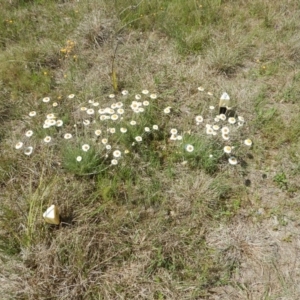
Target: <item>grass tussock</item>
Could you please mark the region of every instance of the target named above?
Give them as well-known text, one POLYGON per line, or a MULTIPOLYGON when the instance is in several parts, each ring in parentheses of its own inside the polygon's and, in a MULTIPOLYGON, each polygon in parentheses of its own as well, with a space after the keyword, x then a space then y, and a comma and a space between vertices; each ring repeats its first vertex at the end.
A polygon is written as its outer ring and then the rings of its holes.
POLYGON ((288 5, 279 1, 154 1, 21 1, 13 0, 4 2, 0 14, 0 195, 0 261, 2 282, 0 290, 3 299, 212 299, 216 296, 223 299, 299 298, 299 279, 295 273, 297 257, 297 220, 299 216, 299 154, 298 87, 299 75, 296 71, 299 55, 298 33, 300 9, 298 1, 290 1, 288 5), (60 225, 45 224, 43 213, 52 203, 59 208, 60 225), (225 92, 230 96, 220 115, 218 103, 225 92))

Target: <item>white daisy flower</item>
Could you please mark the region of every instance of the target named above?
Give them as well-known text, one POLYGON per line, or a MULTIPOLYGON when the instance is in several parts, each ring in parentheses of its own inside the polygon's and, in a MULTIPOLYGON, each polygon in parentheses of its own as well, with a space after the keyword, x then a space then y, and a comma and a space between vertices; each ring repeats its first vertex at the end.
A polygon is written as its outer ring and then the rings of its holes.
POLYGON ((175 135, 178 133, 177 129, 173 128, 170 130, 170 134, 175 135))
POLYGON ((244 118, 245 117, 239 116, 238 117, 238 121, 243 122, 245 121, 244 118))
POLYGON ((125 149, 124 152, 125 154, 129 154, 131 152, 127 149, 125 149))
POLYGON ((223 140, 228 141, 229 139, 229 135, 225 133, 222 133, 222 136, 223 140))
POLYGON ((88 144, 84 144, 82 147, 82 150, 86 152, 90 149, 90 146, 88 144))
POLYGON ((48 103, 50 101, 50 97, 45 97, 41 100, 45 103, 48 103))
POLYGON ((132 120, 131 122, 130 120, 130 125, 134 125, 133 126, 137 124, 136 121, 132 120))
POLYGON ((225 121, 226 119, 226 115, 224 114, 220 114, 219 117, 222 121, 225 121))
POLYGON ((50 125, 46 123, 44 123, 43 126, 44 129, 49 128, 50 128, 50 125))
POLYGON ((51 140, 51 136, 46 136, 44 139, 45 144, 46 143, 49 143, 51 140))
POLYGON ((193 152, 194 150, 194 146, 190 144, 187 144, 185 147, 186 151, 189 152, 193 152))
POLYGON ((143 101, 142 105, 143 103, 143 106, 149 106, 149 101, 143 101))
POLYGON ((152 129, 153 127, 153 130, 158 130, 158 128, 159 130, 158 125, 153 125, 152 129))
POLYGON ((33 147, 30 146, 26 148, 24 152, 25 155, 30 156, 31 155, 33 151, 33 147))
POLYGON ((226 126, 224 126, 224 128, 223 126, 221 130, 222 134, 229 134, 230 131, 228 127, 226 126))
POLYGON ((234 165, 238 164, 237 163, 237 159, 234 157, 230 157, 228 160, 229 164, 234 165))
POLYGON ((119 108, 123 107, 123 103, 121 102, 117 102, 116 105, 117 108, 119 108))
POLYGON ((31 137, 33 135, 33 131, 32 130, 28 130, 25 134, 26 137, 31 137))
POLYGON ((75 96, 75 94, 72 94, 68 95, 69 100, 70 99, 73 99, 75 96))
POLYGON ((111 150, 112 146, 111 148, 111 145, 107 145, 104 147, 108 150, 111 150))
POLYGON ((36 111, 32 111, 30 112, 29 113, 30 118, 31 117, 36 116, 36 111))
POLYGON ((111 108, 107 108, 106 111, 108 113, 112 115, 113 114, 115 114, 115 110, 111 108))
POLYGON ((48 119, 50 120, 47 120, 47 122, 49 125, 50 126, 55 126, 56 124, 56 120, 52 119, 48 119))
POLYGON ((18 142, 15 146, 15 149, 19 149, 23 147, 23 143, 22 142, 18 142))
POLYGON ((46 118, 50 120, 51 119, 55 119, 56 118, 54 113, 49 113, 51 114, 47 114, 46 117, 46 118))
POLYGON ((217 125, 213 125, 212 128, 214 128, 212 129, 216 131, 219 130, 220 127, 217 125))
POLYGON ((140 94, 136 94, 135 97, 136 100, 140 100, 141 99, 141 95, 140 94))
POLYGON ((229 146, 225 146, 223 149, 225 153, 229 153, 227 154, 231 153, 232 149, 233 148, 229 146))
POLYGON ((142 90, 142 94, 146 95, 149 94, 149 91, 145 89, 146 90, 142 90))
POLYGON ((111 161, 111 165, 117 165, 118 164, 118 160, 116 159, 112 159, 111 161))
POLYGON ((180 135, 177 135, 177 140, 182 140, 184 138, 180 135))
POLYGON ((116 149, 113 153, 113 155, 116 159, 117 158, 121 157, 121 151, 117 150, 116 149))
POLYGON ((250 139, 246 139, 244 142, 245 145, 247 146, 251 146, 252 144, 252 140, 250 139))
POLYGON ((239 121, 238 124, 239 127, 242 127, 244 124, 244 122, 239 121))
POLYGON ((144 128, 145 132, 150 132, 150 128, 148 127, 146 127, 144 128))
POLYGON ((121 94, 124 96, 128 95, 129 92, 126 90, 122 90, 121 94))
POLYGON ((199 91, 203 92, 204 90, 205 89, 201 86, 199 86, 198 88, 198 92, 199 91))
POLYGON ((111 106, 112 109, 116 109, 117 107, 116 103, 113 103, 111 106))
POLYGON ((206 129, 206 134, 211 135, 215 134, 214 133, 214 132, 213 128, 209 127, 207 128, 206 129))
POLYGON ((67 132, 64 136, 64 139, 71 139, 72 138, 72 134, 68 133, 67 132))
POLYGON ((102 132, 99 128, 98 130, 94 130, 96 131, 94 132, 96 136, 100 136, 102 132))
POLYGON ((101 114, 105 114, 106 112, 106 110, 101 108, 101 109, 98 110, 98 113, 101 114))
POLYGON ((87 107, 80 107, 80 110, 83 111, 87 111, 87 107))
POLYGON ((82 161, 82 157, 81 156, 77 156, 76 159, 77 162, 81 162, 82 161))
POLYGON ((213 106, 209 106, 209 108, 210 110, 214 110, 216 108, 213 106))
POLYGON ((112 99, 116 97, 115 96, 114 94, 110 94, 108 97, 112 99))
POLYGON ((83 124, 86 126, 90 125, 90 121, 86 119, 87 120, 83 120, 83 124))
POLYGON ((90 115, 94 114, 94 109, 90 108, 91 109, 87 109, 87 111, 86 111, 88 115, 90 115))
POLYGON ((127 128, 121 127, 120 130, 121 133, 126 133, 127 132, 127 128))
POLYGON ((228 122, 231 124, 235 124, 236 123, 236 119, 234 117, 230 117, 229 119, 228 117, 228 122))
POLYGON ((150 95, 150 98, 154 100, 155 99, 157 98, 157 95, 154 93, 150 95))
POLYGON ((177 135, 173 134, 170 136, 170 140, 174 141, 177 140, 177 135))
POLYGON ((203 121, 203 117, 199 115, 195 117, 196 124, 197 123, 202 123, 203 121))
POLYGON ((213 96, 213 93, 211 92, 207 92, 207 95, 212 96, 213 96))
POLYGON ((101 115, 99 119, 102 121, 107 120, 109 118, 110 120, 110 117, 108 117, 105 115, 101 115))
POLYGON ((114 134, 116 132, 115 128, 108 128, 108 131, 112 134, 114 134))
POLYGON ((102 144, 104 144, 104 145, 108 143, 108 139, 104 138, 101 140, 102 144))
POLYGON ((99 102, 96 102, 92 103, 92 106, 96 107, 99 106, 99 102))
POLYGON ((55 101, 52 105, 53 107, 57 107, 58 105, 57 101, 56 103, 55 101))
POLYGON ((111 116, 111 120, 115 121, 116 120, 120 117, 116 114, 114 114, 111 116))
POLYGON ((89 104, 93 104, 94 102, 95 101, 91 99, 89 100, 88 101, 89 104))
POLYGON ((206 124, 205 126, 208 130, 208 128, 212 128, 212 125, 210 124, 206 124))
POLYGON ((135 139, 137 142, 141 142, 142 141, 142 137, 140 136, 136 136, 135 139))
POLYGON ((167 107, 163 110, 165 114, 169 114, 171 111, 171 107, 167 107))
POLYGON ((124 109, 122 108, 118 108, 117 111, 117 113, 121 115, 122 114, 124 114, 124 109))
POLYGON ((219 122, 220 121, 220 117, 219 119, 217 115, 214 119, 215 122, 219 122))

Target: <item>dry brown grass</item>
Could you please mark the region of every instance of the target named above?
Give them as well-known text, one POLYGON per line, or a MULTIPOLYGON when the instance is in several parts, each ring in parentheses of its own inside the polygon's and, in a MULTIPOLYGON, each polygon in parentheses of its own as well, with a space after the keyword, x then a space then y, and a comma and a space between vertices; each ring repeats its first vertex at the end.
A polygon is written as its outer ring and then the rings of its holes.
MULTIPOLYGON (((196 46, 197 39, 206 40, 192 31, 187 36, 185 42, 180 44, 168 30, 150 27, 151 14, 139 25, 147 30, 131 29, 119 20, 120 15, 112 9, 110 3, 91 1, 85 3, 49 1, 48 11, 35 1, 12 1, 6 4, 1 16, 10 17, 19 25, 25 20, 32 27, 29 17, 34 11, 41 26, 32 34, 39 38, 30 44, 17 35, 13 39, 3 35, 2 40, 5 44, 0 51, 0 124, 0 196, 1 200, 0 215, 1 230, 0 291, 2 299, 253 299, 296 299, 300 297, 298 264, 299 244, 299 159, 298 82, 300 77, 297 71, 299 46, 297 30, 299 26, 299 3, 291 0, 288 4, 278 1, 257 1, 241 1, 239 9, 235 0, 220 6, 225 17, 205 29, 210 38, 206 46, 199 50, 196 46), (211 175, 200 169, 192 169, 167 157, 168 153, 161 151, 160 163, 145 161, 138 165, 133 158, 132 165, 116 176, 112 171, 98 176, 80 177, 66 173, 62 166, 63 158, 38 146, 35 156, 27 158, 14 151, 13 147, 30 123, 24 116, 49 92, 54 97, 75 93, 81 103, 92 97, 104 105, 106 101, 105 95, 111 93, 111 65, 116 43, 120 43, 114 60, 120 87, 136 92, 146 88, 160 95, 158 105, 162 108, 171 105, 175 113, 166 126, 195 131, 194 116, 206 111, 209 105, 217 106, 219 97, 224 90, 233 98, 233 106, 247 121, 241 140, 250 136, 254 142, 252 150, 245 154, 244 165, 233 169, 221 162, 215 174, 211 175), (52 202, 60 207, 62 222, 57 228, 43 224, 42 211, 52 202), (59 52, 69 39, 76 42, 71 57, 66 58, 59 52), (41 31, 52 31, 47 39, 41 37, 41 31), (53 24, 46 26, 53 19, 58 31, 53 33, 53 24), (206 89, 202 94, 196 90, 201 85, 206 89), (183 52, 182 45, 190 48, 183 52), (214 96, 206 95, 209 90, 214 96)), ((176 4, 168 9, 176 11, 176 4)))

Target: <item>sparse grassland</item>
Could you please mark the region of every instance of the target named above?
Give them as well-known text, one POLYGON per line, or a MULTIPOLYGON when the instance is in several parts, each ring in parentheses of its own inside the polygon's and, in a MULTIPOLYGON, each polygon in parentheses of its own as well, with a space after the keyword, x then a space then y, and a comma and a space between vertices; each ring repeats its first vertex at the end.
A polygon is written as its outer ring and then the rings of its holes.
POLYGON ((1 2, 0 23, 0 247, 1 299, 266 299, 296 299, 300 298, 299 251, 299 183, 300 173, 299 112, 300 4, 296 1, 255 1, 187 0, 141 1, 125 0, 107 1, 12 0, 1 2), (52 204, 58 205, 62 222, 57 226, 45 224, 42 213, 52 204), (218 100, 225 91, 229 94, 231 102, 226 114, 219 115, 218 100))

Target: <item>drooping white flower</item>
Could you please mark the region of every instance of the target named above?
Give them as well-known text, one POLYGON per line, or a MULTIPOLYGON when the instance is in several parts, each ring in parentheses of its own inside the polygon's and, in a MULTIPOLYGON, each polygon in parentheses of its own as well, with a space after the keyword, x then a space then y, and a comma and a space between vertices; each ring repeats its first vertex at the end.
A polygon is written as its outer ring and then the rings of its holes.
POLYGON ((129 92, 126 90, 122 90, 121 94, 124 96, 128 95, 129 92))
POLYGON ((46 143, 49 143, 51 140, 51 136, 46 136, 44 139, 45 144, 46 143))
POLYGON ((199 91, 203 92, 204 90, 205 89, 201 86, 199 86, 198 88, 198 92, 199 91))
POLYGON ((177 135, 173 134, 170 136, 170 140, 175 141, 177 140, 177 135))
POLYGON ((32 111, 30 112, 29 113, 30 118, 31 117, 36 116, 36 111, 32 111))
POLYGON ((199 115, 195 117, 195 120, 197 124, 198 126, 198 124, 203 122, 203 117, 199 115))
POLYGON ((22 142, 18 142, 15 146, 15 149, 19 149, 23 147, 23 143, 22 142))
POLYGON ((50 101, 50 97, 45 97, 41 100, 45 103, 48 103, 50 101))
POLYGON ((250 139, 246 139, 244 142, 245 145, 247 146, 251 146, 252 144, 252 140, 250 139))
POLYGON ((86 126, 90 125, 90 121, 86 119, 87 120, 83 120, 83 124, 86 126))
POLYGON ((86 111, 88 115, 90 115, 94 114, 94 109, 90 108, 91 109, 87 109, 87 111, 86 111))
POLYGON ((64 136, 64 139, 71 139, 72 138, 72 134, 68 133, 67 132, 64 136))
POLYGON ((229 119, 228 117, 228 122, 231 124, 235 124, 236 123, 236 119, 234 117, 230 117, 229 119))
POLYGON ((33 147, 30 146, 26 148, 24 152, 25 155, 30 156, 31 155, 33 151, 33 147))
POLYGON ((229 135, 225 133, 222 133, 222 136, 223 140, 228 141, 229 139, 229 135))
POLYGON ((234 157, 230 157, 228 160, 229 164, 234 165, 238 164, 237 163, 237 159, 234 157))
POLYGON ((178 130, 174 128, 173 128, 170 130, 170 134, 175 135, 178 133, 178 130))
POLYGON ((33 131, 32 130, 28 130, 25 134, 26 137, 31 137, 33 135, 33 131))
POLYGON ((167 107, 163 110, 165 114, 169 114, 171 111, 171 107, 167 107))

